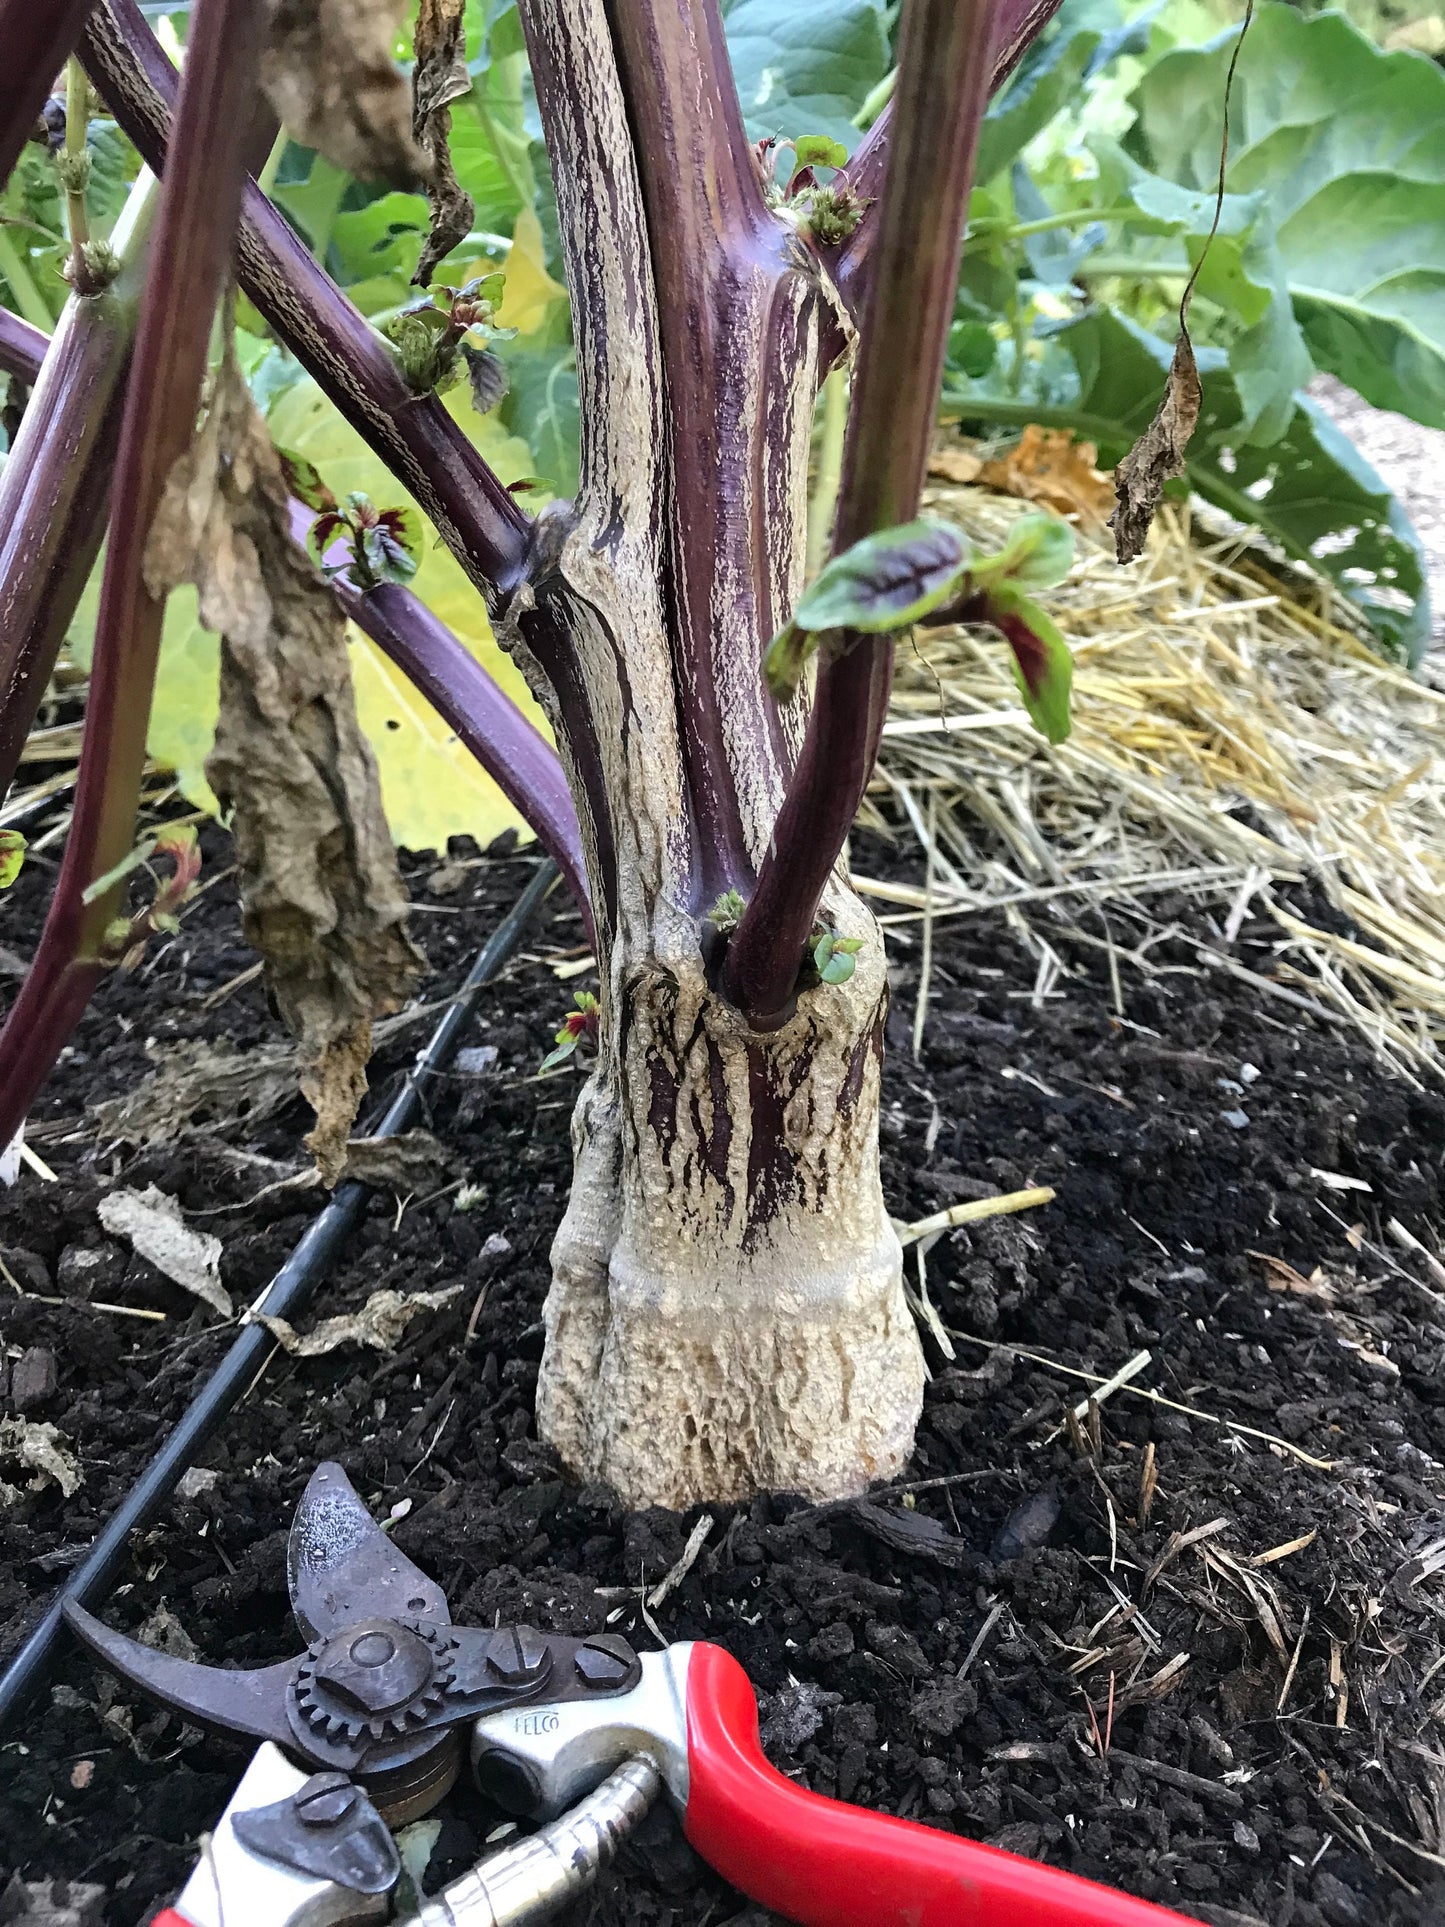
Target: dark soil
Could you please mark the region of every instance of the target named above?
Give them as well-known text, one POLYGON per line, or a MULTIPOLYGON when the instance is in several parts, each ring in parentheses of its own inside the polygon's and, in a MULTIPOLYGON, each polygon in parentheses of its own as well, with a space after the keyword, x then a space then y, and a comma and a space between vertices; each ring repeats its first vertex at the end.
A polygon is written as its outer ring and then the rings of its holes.
MULTIPOLYGON (((773 1760, 814 1789, 1003 1844, 1228 1926, 1333 1927, 1445 1919, 1445 1582, 1445 1314, 1429 1270, 1390 1240, 1390 1219, 1440 1250, 1445 1101, 1382 1073, 1358 1038, 1224 975, 1199 975, 1194 947, 1163 941, 1115 995, 1098 959, 1050 933, 1071 974, 1037 1003, 1034 960, 1000 917, 939 925, 924 1056, 911 1059, 917 926, 899 942, 884 1125, 885 1186, 901 1220, 995 1189, 1055 1185, 1051 1207, 953 1232, 927 1252, 927 1288, 958 1355, 927 1341, 932 1375, 910 1491, 833 1509, 775 1496, 715 1517, 703 1555, 657 1613, 665 1636, 722 1641, 752 1672, 773 1760), (1288 1440, 1302 1454, 1120 1391, 1071 1429, 1063 1417, 1088 1386, 1009 1347, 1105 1376, 1147 1347, 1140 1387, 1288 1440), (905 1537, 922 1514, 947 1536, 905 1537)), ((220 1477, 145 1536, 106 1611, 114 1623, 236 1663, 261 1664, 295 1651, 282 1559, 289 1515, 316 1460, 339 1457, 403 1546, 445 1583, 457 1619, 624 1631, 651 1645, 631 1589, 674 1565, 696 1515, 624 1514, 605 1491, 570 1485, 532 1434, 548 1246, 567 1191, 570 1075, 538 1082, 533 1073, 574 987, 547 966, 581 942, 577 917, 556 898, 469 1041, 496 1047, 494 1063, 452 1075, 430 1118, 482 1195, 382 1196, 307 1320, 357 1306, 378 1286, 465 1289, 411 1326, 397 1351, 273 1361, 204 1460, 220 1477)), ((307 1225, 317 1193, 273 1186, 300 1165, 301 1104, 139 1148, 97 1136, 85 1107, 131 1089, 176 1040, 228 1038, 251 1052, 281 1039, 256 982, 216 995, 246 968, 224 838, 208 832, 208 891, 138 973, 104 986, 38 1112, 34 1141, 60 1182, 27 1173, 0 1201, 0 1328, 9 1358, 48 1351, 19 1375, 26 1417, 51 1422, 75 1447, 85 1482, 71 1501, 0 1465, 20 1493, 0 1508, 0 1651, 10 1651, 226 1346, 226 1328, 100 1231, 95 1208, 107 1185, 159 1185, 224 1241, 223 1277, 239 1305, 263 1287, 307 1225), (165 1322, 121 1318, 95 1301, 164 1310, 165 1322)), ((153 1712, 67 1647, 47 1702, 0 1751, 0 1867, 103 1883, 112 1927, 132 1927, 177 1890, 246 1753, 153 1712)), ((573 1922, 762 1927, 658 1812, 573 1922)), ((465 867, 410 864, 436 998, 455 983, 529 869, 504 853, 465 867)), ((499 1816, 454 1796, 426 1876, 432 1887, 473 1861, 499 1816)), ((5 903, 0 944, 27 950, 48 876, 38 861, 5 903)), ((389 1041, 376 1066, 377 1088, 411 1058, 425 1024, 389 1041)), ((1268 929, 1245 927, 1240 954, 1268 972, 1268 929)))

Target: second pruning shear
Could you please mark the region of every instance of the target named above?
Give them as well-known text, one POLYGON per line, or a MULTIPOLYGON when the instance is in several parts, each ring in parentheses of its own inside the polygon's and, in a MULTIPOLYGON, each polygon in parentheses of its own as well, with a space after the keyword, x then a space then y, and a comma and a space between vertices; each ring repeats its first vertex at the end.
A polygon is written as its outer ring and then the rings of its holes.
POLYGON ((228 1671, 168 1656, 117 1633, 73 1603, 65 1611, 73 1630, 115 1673, 187 1718, 262 1741, 183 1891, 154 1927, 331 1927, 390 1918, 400 1865, 391 1830, 432 1810, 467 1766, 484 1792, 507 1811, 544 1824, 426 1902, 404 1927, 512 1927, 547 1919, 590 1884, 664 1789, 697 1853, 742 1892, 802 1927, 1164 1927, 1182 1918, 1151 1904, 992 1847, 808 1793, 770 1767, 760 1748, 754 1688, 737 1662, 717 1645, 681 1642, 642 1656, 614 1634, 569 1639, 522 1627, 454 1627, 444 1595, 374 1522, 337 1463, 324 1463, 311 1477, 289 1534, 288 1579, 293 1610, 308 1647, 298 1658, 255 1670, 228 1671))

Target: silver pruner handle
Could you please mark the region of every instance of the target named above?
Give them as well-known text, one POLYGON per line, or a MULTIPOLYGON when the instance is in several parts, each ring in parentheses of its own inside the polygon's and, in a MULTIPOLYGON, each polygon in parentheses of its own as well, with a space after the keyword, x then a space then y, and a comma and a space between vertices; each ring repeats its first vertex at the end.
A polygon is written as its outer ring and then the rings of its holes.
POLYGON ((623 1840, 648 1813, 663 1785, 655 1764, 638 1756, 625 1763, 573 1809, 529 1837, 501 1851, 446 1888, 400 1927, 520 1927, 547 1919, 592 1884, 614 1858, 623 1840))

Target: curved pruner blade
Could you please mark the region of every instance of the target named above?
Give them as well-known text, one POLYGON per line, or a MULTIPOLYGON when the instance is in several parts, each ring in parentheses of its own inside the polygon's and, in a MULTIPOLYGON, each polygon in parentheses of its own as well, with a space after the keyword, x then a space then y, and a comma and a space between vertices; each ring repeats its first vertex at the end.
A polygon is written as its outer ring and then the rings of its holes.
POLYGON ((295 1674, 295 1661, 281 1662, 262 1669, 232 1671, 184 1660, 148 1647, 112 1629, 70 1600, 62 1610, 71 1629, 114 1673, 160 1703, 196 1722, 295 1748, 296 1741, 286 1715, 286 1690, 295 1674))
POLYGON ((288 1584, 294 1614, 307 1640, 325 1637, 354 1620, 379 1617, 428 1621, 438 1625, 450 1625, 450 1613, 443 1590, 400 1551, 371 1517, 338 1463, 325 1461, 314 1471, 295 1514, 288 1543, 288 1584))

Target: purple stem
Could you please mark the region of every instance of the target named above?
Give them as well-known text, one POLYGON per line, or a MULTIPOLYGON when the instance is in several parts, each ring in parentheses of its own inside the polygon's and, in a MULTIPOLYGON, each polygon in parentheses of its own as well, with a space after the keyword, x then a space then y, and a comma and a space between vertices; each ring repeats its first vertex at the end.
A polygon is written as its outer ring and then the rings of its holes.
MULTIPOLYGON (((237 260, 242 287, 323 391, 421 505, 487 600, 516 586, 524 569, 530 520, 436 396, 417 397, 407 388, 393 353, 308 252, 294 231, 254 184, 246 184, 237 260)), ((163 168, 178 77, 133 0, 99 0, 80 49, 88 71, 123 130, 155 171, 163 168)))
MULTIPOLYGON (((750 393, 753 337, 764 328, 764 366, 776 373, 781 316, 774 306, 787 273, 798 264, 786 230, 767 208, 741 114, 717 0, 619 0, 612 10, 617 57, 632 126, 657 292, 673 458, 670 574, 675 594, 677 685, 685 691, 685 746, 705 898, 750 882, 751 872, 729 746, 719 685, 720 654, 758 659, 772 627, 766 546, 756 520, 767 503, 769 456, 777 457, 787 426, 766 416, 769 389, 785 396, 789 382, 761 380, 761 394, 750 393)), ((758 730, 770 728, 773 706, 759 694, 758 730)), ((757 761, 768 755, 767 741, 759 741, 757 761)))
POLYGON ((0 370, 27 383, 35 382, 49 344, 49 336, 6 309, 0 308, 0 370))
POLYGON ((54 898, 33 964, 0 1036, 0 1143, 10 1142, 104 971, 104 937, 127 892, 123 878, 87 901, 89 888, 120 865, 131 851, 164 605, 146 586, 143 554, 174 463, 191 443, 216 307, 229 271, 264 30, 263 11, 250 0, 200 0, 194 10, 171 158, 157 216, 115 470, 114 505, 99 614, 74 816, 54 898))
MULTIPOLYGON (((876 258, 855 378, 834 539, 835 554, 876 530, 908 522, 917 514, 934 426, 979 131, 987 101, 999 0, 905 0, 901 29, 897 91, 899 136, 893 141, 879 206, 876 258)), ((893 660, 892 640, 843 633, 820 656, 815 701, 802 751, 753 891, 725 959, 725 988, 744 1013, 762 1027, 778 1022, 788 1006, 817 908, 871 774, 886 714, 893 660)))
POLYGON ((0 0, 0 127, 0 185, 9 177, 40 115, 54 83, 76 43, 93 0, 0 0))
POLYGON ((502 790, 558 864, 584 917, 589 940, 593 940, 592 913, 577 815, 557 753, 467 649, 407 588, 385 583, 363 594, 337 578, 334 583, 345 611, 422 694, 502 790))
POLYGON ((112 284, 96 294, 71 295, 39 367, 23 371, 34 384, 9 460, 0 474, 0 797, 12 780, 70 620, 103 540, 123 409, 123 389, 138 317, 156 186, 150 181, 134 190, 137 197, 113 237, 123 257, 112 284))
MULTIPOLYGON (((1026 49, 1056 14, 1062 0, 1000 0, 989 94, 996 93, 1015 68, 1026 49)), ((862 324, 879 221, 866 213, 853 235, 833 252, 829 270, 844 304, 856 324, 862 324)), ((890 100, 851 159, 845 174, 857 193, 876 205, 882 192, 894 123, 894 104, 890 100)))

